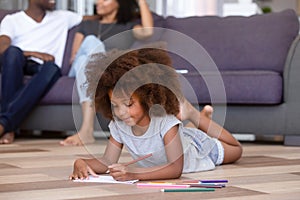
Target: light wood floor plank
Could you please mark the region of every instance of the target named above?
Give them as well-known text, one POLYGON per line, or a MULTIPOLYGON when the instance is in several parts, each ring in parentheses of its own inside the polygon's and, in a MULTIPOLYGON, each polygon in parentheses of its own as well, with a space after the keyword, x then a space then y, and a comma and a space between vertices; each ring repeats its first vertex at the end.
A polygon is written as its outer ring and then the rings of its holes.
MULTIPOLYGON (((259 199, 264 200, 299 199, 300 193, 300 147, 288 147, 278 144, 243 143, 244 151, 243 157, 237 162, 233 164, 218 166, 215 170, 197 173, 183 174, 180 180, 167 180, 177 182, 187 179, 229 179, 227 187, 208 193, 163 193, 156 189, 140 189, 133 185, 108 184, 88 183, 75 183, 67 179, 72 171, 72 166, 75 159, 79 157, 91 157, 101 155, 104 151, 107 140, 98 140, 97 143, 83 147, 64 147, 59 145, 60 139, 17 139, 15 143, 10 145, 0 145, 0 199, 66 199, 86 199, 93 200, 98 199, 123 200, 139 199, 137 200, 151 199, 155 200, 162 199, 172 200, 183 199, 218 199, 222 200, 229 199, 248 199, 253 200, 259 199)), ((131 160, 131 156, 125 150, 122 154, 121 161, 124 162, 131 160)))

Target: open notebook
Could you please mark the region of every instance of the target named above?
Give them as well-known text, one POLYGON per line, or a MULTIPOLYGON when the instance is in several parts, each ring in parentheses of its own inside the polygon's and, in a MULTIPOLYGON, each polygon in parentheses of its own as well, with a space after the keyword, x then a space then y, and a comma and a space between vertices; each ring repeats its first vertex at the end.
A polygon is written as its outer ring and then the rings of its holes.
POLYGON ((112 176, 108 175, 99 175, 96 177, 95 177, 91 175, 90 175, 88 179, 85 179, 81 180, 79 179, 75 180, 72 181, 76 182, 90 182, 107 183, 111 183, 128 184, 132 184, 138 181, 138 180, 121 181, 118 181, 114 180, 112 176))

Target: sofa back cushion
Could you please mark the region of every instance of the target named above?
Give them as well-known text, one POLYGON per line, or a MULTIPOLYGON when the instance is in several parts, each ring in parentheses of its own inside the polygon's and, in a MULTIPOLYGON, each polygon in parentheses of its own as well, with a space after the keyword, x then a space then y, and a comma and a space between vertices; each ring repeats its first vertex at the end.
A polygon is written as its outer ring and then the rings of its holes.
MULTIPOLYGON (((298 18, 293 10, 286 10, 281 12, 259 15, 255 15, 250 17, 234 16, 224 17, 224 18, 215 16, 193 17, 184 18, 166 17, 165 28, 178 31, 187 35, 203 46, 212 58, 220 70, 270 70, 282 73, 286 57, 289 49, 292 42, 298 34, 299 30, 299 23, 298 18)), ((187 62, 175 55, 171 55, 174 61, 175 68, 192 68, 192 66, 187 62)), ((162 37, 169 42, 176 43, 176 39, 172 38, 167 33, 162 37)), ((193 52, 196 57, 198 52, 193 52)), ((182 42, 178 47, 182 47, 182 42)))
POLYGON ((8 10, 0 9, 0 23, 4 17, 8 14, 11 14, 16 12, 20 10, 8 10))

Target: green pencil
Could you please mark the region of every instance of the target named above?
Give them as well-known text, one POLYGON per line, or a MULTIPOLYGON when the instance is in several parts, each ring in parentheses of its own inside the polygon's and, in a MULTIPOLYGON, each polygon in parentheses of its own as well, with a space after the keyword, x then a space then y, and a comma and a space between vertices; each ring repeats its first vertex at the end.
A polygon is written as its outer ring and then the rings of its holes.
POLYGON ((215 191, 215 189, 213 188, 178 188, 176 189, 161 189, 162 192, 206 192, 215 191))

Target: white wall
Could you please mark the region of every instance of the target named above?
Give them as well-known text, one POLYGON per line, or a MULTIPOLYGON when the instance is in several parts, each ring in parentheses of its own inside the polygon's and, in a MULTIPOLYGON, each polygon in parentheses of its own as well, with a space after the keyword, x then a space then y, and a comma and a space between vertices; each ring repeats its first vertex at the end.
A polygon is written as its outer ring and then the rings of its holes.
MULTIPOLYGON (((147 0, 149 5, 152 10, 160 14, 164 13, 162 6, 165 2, 170 2, 171 6, 168 6, 169 14, 182 16, 199 15, 210 15, 215 14, 222 15, 222 10, 220 9, 224 3, 235 3, 240 0, 147 0), (191 3, 194 2, 195 4, 191 3)), ((261 6, 270 6, 274 12, 280 11, 289 8, 297 10, 297 0, 254 0, 261 6)), ((27 7, 28 0, 0 0, 0 9, 23 9, 27 7)), ((74 2, 78 1, 85 5, 92 0, 57 0, 57 7, 65 9, 71 6, 73 7, 74 2)), ((86 8, 90 13, 90 8, 86 8)))
POLYGON ((297 9, 297 0, 269 0, 265 1, 261 0, 258 0, 257 2, 260 7, 267 6, 271 7, 273 12, 276 12, 281 11, 285 9, 297 9))
POLYGON ((223 1, 224 0, 156 0, 156 12, 161 15, 168 16, 184 17, 191 16, 216 15, 220 14, 219 13, 220 9, 219 5, 221 5, 223 1))
POLYGON ((28 1, 29 0, 0 0, 0 9, 8 9, 6 10, 15 9, 22 9, 27 7, 28 1))

